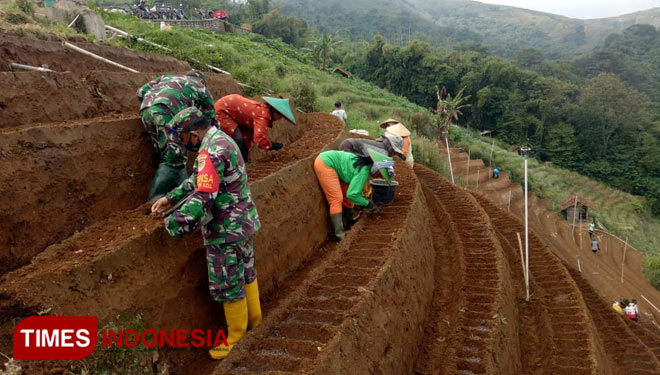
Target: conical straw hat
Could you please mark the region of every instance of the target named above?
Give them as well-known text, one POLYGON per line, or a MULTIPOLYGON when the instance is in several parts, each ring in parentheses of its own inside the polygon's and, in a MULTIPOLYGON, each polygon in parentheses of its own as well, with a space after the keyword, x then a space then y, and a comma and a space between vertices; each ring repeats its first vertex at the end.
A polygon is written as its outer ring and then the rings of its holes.
POLYGON ((386 132, 396 135, 400 137, 407 137, 411 134, 409 130, 402 124, 400 123, 395 124, 397 125, 392 125, 386 128, 386 132))
POLYGON ((400 121, 390 118, 380 123, 380 127, 384 129, 392 125, 399 124, 400 122, 400 121))

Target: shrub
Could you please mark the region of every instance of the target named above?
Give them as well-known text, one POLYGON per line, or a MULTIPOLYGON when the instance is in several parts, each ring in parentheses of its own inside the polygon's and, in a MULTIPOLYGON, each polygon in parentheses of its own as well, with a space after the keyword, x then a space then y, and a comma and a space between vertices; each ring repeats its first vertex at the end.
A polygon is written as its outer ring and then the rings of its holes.
POLYGON ((412 134, 412 144, 413 154, 415 161, 445 175, 449 175, 449 169, 444 159, 440 154, 440 150, 437 146, 436 142, 427 138, 418 136, 417 134, 412 134))
POLYGON ((31 16, 34 15, 34 5, 32 1, 33 0, 15 0, 16 5, 20 10, 26 14, 31 16))
POLYGON ((317 96, 316 91, 313 85, 309 80, 296 80, 294 88, 291 93, 295 104, 297 108, 305 112, 315 112, 317 107, 316 106, 317 96))
POLYGON ((428 138, 433 138, 434 134, 434 128, 433 130, 432 120, 428 113, 421 112, 415 112, 410 115, 409 120, 410 125, 412 129, 417 132, 422 134, 428 138))
POLYGON ((645 257, 644 264, 644 273, 651 283, 656 289, 660 289, 660 255, 649 255, 645 257))

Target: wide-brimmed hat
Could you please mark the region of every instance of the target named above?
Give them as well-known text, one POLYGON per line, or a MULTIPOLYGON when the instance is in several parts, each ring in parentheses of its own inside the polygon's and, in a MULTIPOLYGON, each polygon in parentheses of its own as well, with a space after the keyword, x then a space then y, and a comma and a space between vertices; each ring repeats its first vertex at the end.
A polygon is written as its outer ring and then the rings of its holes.
POLYGON ((397 154, 402 155, 403 155, 403 151, 402 150, 404 146, 404 143, 403 138, 397 135, 387 132, 383 134, 383 139, 384 137, 389 143, 392 147, 392 148, 397 154))
POLYGON ((291 109, 290 103, 288 98, 283 99, 279 98, 269 97, 265 96, 261 97, 278 112, 288 119, 292 124, 296 124, 295 118, 291 109))
POLYGON ((374 174, 378 171, 380 171, 382 175, 390 185, 394 176, 395 178, 394 164, 394 160, 390 157, 379 152, 373 149, 368 149, 369 155, 374 163, 370 170, 370 174, 374 174))
POLYGON ((390 126, 397 124, 400 124, 400 121, 390 118, 380 123, 380 127, 384 129, 385 129, 390 126))
POLYGON ((400 137, 406 137, 410 136, 410 132, 403 124, 399 123, 397 123, 386 128, 386 132, 392 134, 396 135, 400 137))

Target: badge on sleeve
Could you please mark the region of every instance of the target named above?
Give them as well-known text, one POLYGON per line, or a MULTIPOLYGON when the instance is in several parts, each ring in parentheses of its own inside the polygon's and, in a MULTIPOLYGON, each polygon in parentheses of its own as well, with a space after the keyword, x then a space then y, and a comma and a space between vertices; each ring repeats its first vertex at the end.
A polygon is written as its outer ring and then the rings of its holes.
POLYGON ((197 155, 198 170, 196 183, 197 187, 195 191, 200 192, 213 193, 218 192, 220 180, 216 170, 210 158, 209 152, 205 150, 197 155))

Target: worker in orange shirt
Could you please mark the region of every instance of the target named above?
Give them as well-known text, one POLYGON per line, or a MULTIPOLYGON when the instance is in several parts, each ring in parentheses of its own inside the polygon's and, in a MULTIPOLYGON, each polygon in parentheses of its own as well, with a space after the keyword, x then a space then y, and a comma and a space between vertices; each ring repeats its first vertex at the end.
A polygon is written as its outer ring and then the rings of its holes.
POLYGON ((294 125, 296 121, 288 99, 269 97, 263 97, 265 103, 261 103, 236 94, 221 97, 214 105, 217 120, 220 124, 221 130, 231 137, 238 145, 245 162, 248 162, 248 154, 252 143, 257 144, 262 150, 279 150, 284 146, 280 143, 272 142, 267 137, 268 128, 272 126, 273 122, 285 117, 294 125))

